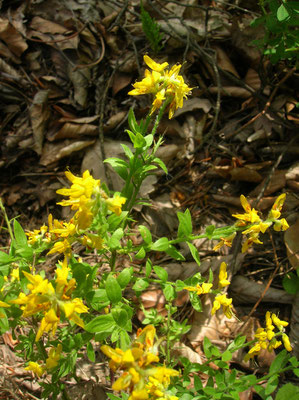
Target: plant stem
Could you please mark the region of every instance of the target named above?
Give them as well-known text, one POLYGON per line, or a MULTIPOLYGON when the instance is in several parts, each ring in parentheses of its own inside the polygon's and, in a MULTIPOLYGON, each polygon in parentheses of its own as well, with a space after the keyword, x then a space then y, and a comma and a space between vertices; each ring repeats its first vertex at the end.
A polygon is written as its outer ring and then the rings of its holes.
POLYGON ((0 207, 3 213, 8 229, 8 231, 12 241, 14 240, 14 236, 11 228, 10 222, 7 215, 6 211, 1 198, 0 199, 0 207))

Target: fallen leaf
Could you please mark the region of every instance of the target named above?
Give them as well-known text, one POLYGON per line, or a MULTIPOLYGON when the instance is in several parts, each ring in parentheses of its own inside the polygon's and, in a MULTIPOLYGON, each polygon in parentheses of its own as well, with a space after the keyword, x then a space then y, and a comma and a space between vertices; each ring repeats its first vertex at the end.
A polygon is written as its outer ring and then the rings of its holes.
POLYGON ((39 156, 42 152, 43 142, 48 121, 50 117, 50 111, 48 107, 48 90, 39 90, 35 95, 31 107, 29 108, 29 112, 33 133, 34 141, 33 148, 39 156))
POLYGON ((121 90, 126 87, 131 83, 132 79, 132 74, 128 74, 120 72, 117 72, 114 76, 113 82, 112 85, 112 91, 113 95, 115 95, 121 90))
POLYGON ((296 223, 287 229, 284 234, 284 239, 287 250, 287 253, 289 261, 293 268, 296 269, 299 267, 299 243, 298 239, 299 235, 299 218, 298 218, 296 223))

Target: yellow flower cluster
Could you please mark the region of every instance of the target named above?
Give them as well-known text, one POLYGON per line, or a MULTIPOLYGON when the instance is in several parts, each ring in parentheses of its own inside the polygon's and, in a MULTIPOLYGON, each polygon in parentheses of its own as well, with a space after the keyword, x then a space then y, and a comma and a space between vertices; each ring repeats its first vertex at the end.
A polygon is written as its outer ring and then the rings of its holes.
POLYGON ((33 245, 40 240, 49 243, 55 242, 48 254, 60 253, 66 256, 71 256, 72 250, 71 244, 75 241, 79 241, 88 248, 102 249, 102 239, 97 235, 84 231, 89 228, 99 208, 99 203, 103 201, 106 203, 107 209, 119 216, 122 210, 122 206, 127 200, 116 193, 111 199, 100 187, 100 181, 93 178, 87 169, 80 178, 68 171, 64 172, 66 176, 72 184, 70 188, 64 188, 57 190, 57 193, 69 197, 56 204, 63 206, 70 206, 72 210, 76 211, 74 215, 69 222, 53 219, 51 213, 48 218, 48 228, 45 224, 38 230, 31 231, 27 232, 28 239, 28 243, 33 245))
MULTIPOLYGON (((263 244, 259 238, 259 233, 264 233, 272 224, 275 231, 285 231, 290 227, 284 218, 279 219, 281 215, 281 210, 287 194, 283 193, 276 200, 270 211, 266 220, 262 220, 257 211, 251 207, 248 201, 244 195, 240 195, 240 201, 245 213, 241 214, 233 214, 232 216, 239 220, 234 224, 238 228, 245 228, 241 233, 247 237, 242 246, 242 253, 246 252, 254 243, 259 244, 263 244)), ((231 246, 236 233, 234 233, 225 238, 221 238, 221 240, 214 248, 215 251, 225 245, 231 246)))
POLYGON ((122 375, 112 384, 112 389, 117 391, 128 390, 130 394, 129 400, 145 400, 149 399, 162 400, 178 400, 178 398, 167 391, 170 381, 170 377, 179 375, 178 371, 162 366, 154 366, 153 363, 159 362, 157 346, 154 342, 155 334, 155 329, 153 325, 148 325, 143 329, 138 331, 136 340, 132 344, 131 348, 125 351, 118 348, 114 349, 104 344, 101 349, 106 356, 110 358, 109 365, 113 371, 122 370, 122 375))
POLYGON ((44 365, 38 364, 40 363, 30 361, 27 367, 25 367, 25 370, 31 371, 37 375, 38 377, 42 376, 45 372, 54 368, 58 365, 60 359, 61 357, 62 347, 61 343, 60 345, 59 343, 57 347, 52 347, 49 351, 49 352, 48 356, 46 360, 46 364, 44 365))
POLYGON ((282 342, 276 338, 281 336, 284 345, 287 351, 292 351, 292 349, 289 338, 284 332, 284 328, 288 325, 288 322, 281 320, 273 313, 267 311, 266 316, 266 328, 258 328, 255 334, 255 338, 257 342, 249 351, 245 357, 245 361, 247 361, 255 356, 259 354, 262 349, 265 349, 270 352, 282 345, 282 342), (274 332, 276 326, 278 328, 278 332, 274 332))
POLYGON ((33 275, 23 270, 23 273, 30 283, 26 286, 29 290, 29 295, 21 292, 16 300, 11 300, 11 303, 20 305, 23 312, 23 317, 27 317, 41 312, 43 315, 35 340, 38 341, 44 332, 51 332, 54 336, 60 319, 61 310, 65 315, 65 317, 84 328, 84 324, 79 314, 88 312, 88 308, 83 303, 81 299, 77 298, 72 299, 71 294, 75 288, 76 284, 75 279, 67 280, 70 270, 67 264, 67 259, 65 258, 62 264, 60 261, 60 268, 56 269, 55 289, 51 282, 39 275, 33 275))
MULTIPOLYGON (((227 297, 225 293, 218 293, 215 298, 212 309, 211 314, 214 315, 222 306, 224 314, 229 318, 231 318, 233 314, 232 311, 232 299, 227 297)), ((230 281, 226 278, 228 277, 227 272, 227 264, 223 261, 220 266, 218 281, 218 289, 222 289, 230 284, 230 281)), ((213 284, 209 283, 204 283, 200 284, 202 285, 198 284, 195 287, 191 286, 187 286, 183 288, 191 292, 196 292, 197 295, 200 295, 210 293, 213 284)))
POLYGON ((174 66, 169 70, 167 70, 168 63, 166 62, 159 64, 146 55, 144 55, 144 61, 152 71, 145 69, 145 77, 142 81, 137 82, 133 85, 134 89, 127 94, 132 95, 141 95, 149 93, 153 94, 155 96, 152 105, 151 113, 160 108, 165 100, 169 101, 169 120, 173 117, 175 110, 183 106, 183 99, 189 95, 192 89, 184 81, 183 77, 179 73, 181 68, 180 64, 174 66))

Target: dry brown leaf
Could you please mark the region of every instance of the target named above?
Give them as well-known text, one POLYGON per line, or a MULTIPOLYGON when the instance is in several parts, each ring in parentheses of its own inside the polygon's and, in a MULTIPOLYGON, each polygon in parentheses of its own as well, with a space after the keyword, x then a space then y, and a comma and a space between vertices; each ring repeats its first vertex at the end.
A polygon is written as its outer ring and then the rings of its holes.
POLYGON ((48 90, 41 90, 36 93, 34 97, 33 102, 29 110, 30 117, 34 140, 33 148, 37 154, 41 155, 43 142, 48 121, 50 117, 50 111, 48 107, 48 90))
POLYGON ((90 69, 86 68, 78 70, 74 70, 73 66, 71 64, 67 64, 67 70, 69 78, 72 82, 74 87, 74 100, 81 106, 85 108, 87 103, 87 89, 89 84, 90 74, 90 69))
MULTIPOLYGON (((220 89, 221 96, 229 96, 238 98, 242 98, 247 99, 251 97, 251 92, 244 88, 233 86, 225 86, 220 89)), ((209 92, 213 94, 217 94, 219 89, 217 88, 219 87, 210 87, 208 90, 209 92)))
POLYGON ((202 360, 200 356, 197 352, 193 350, 188 346, 187 347, 184 343, 180 342, 181 343, 175 343, 175 344, 171 352, 172 355, 176 358, 183 357, 187 358, 190 362, 195 363, 202 364, 202 360))
POLYGON ((105 124, 104 127, 104 132, 108 132, 115 128, 115 127, 121 123, 125 120, 127 116, 127 112, 125 111, 120 111, 115 114, 112 115, 105 124))
POLYGON ((25 50, 27 50, 28 46, 26 42, 23 38, 21 34, 15 29, 15 27, 10 24, 9 20, 1 18, 0 19, 0 39, 4 41, 11 52, 18 57, 22 55, 25 50))
POLYGON ((208 113, 212 107, 211 102, 207 99, 201 98, 195 97, 197 98, 192 98, 185 101, 184 102, 183 107, 176 110, 173 117, 177 117, 182 114, 187 112, 191 112, 195 110, 202 110, 206 113, 208 113))
POLYGON ((97 136, 98 134, 98 126, 90 124, 65 123, 56 133, 51 135, 52 136, 48 136, 48 140, 50 141, 54 141, 59 139, 68 138, 77 138, 84 135, 89 136, 97 136))
POLYGON ((42 155, 40 161, 41 165, 47 166, 73 153, 83 149, 95 143, 95 140, 89 141, 74 141, 66 140, 60 143, 52 143, 46 143, 43 148, 42 155))
POLYGON ((221 67, 224 70, 229 72, 238 78, 240 78, 240 77, 237 71, 226 53, 221 47, 217 46, 215 46, 214 49, 216 50, 217 60, 217 65, 221 67))
POLYGON ((299 218, 298 218, 295 224, 291 226, 285 231, 284 238, 285 244, 287 249, 287 253, 289 261, 293 268, 296 269, 299 267, 299 239, 298 241, 299 233, 299 218))
POLYGON ((72 122, 78 124, 88 124, 91 122, 93 122, 99 118, 99 115, 93 115, 95 116, 85 117, 77 118, 67 117, 63 117, 58 120, 58 122, 72 122))
MULTIPOLYGON (((256 303, 260 298, 266 287, 266 283, 259 283, 248 278, 244 276, 239 275, 235 275, 232 280, 229 288, 231 295, 236 303, 247 304, 249 303, 252 304, 256 303)), ((262 301, 264 302, 284 304, 292 304, 294 296, 287 293, 283 290, 272 288, 270 287, 265 294, 262 301)))
POLYGON ((59 34, 65 34, 69 32, 69 29, 66 28, 56 23, 45 19, 38 16, 34 16, 36 17, 33 17, 30 23, 30 28, 37 31, 44 33, 59 34))
POLYGON ((294 180, 299 181, 299 162, 297 162, 290 167, 285 175, 285 178, 288 180, 294 180))
MULTIPOLYGON (((275 171, 271 179, 264 192, 264 195, 267 196, 279 191, 285 187, 286 183, 286 179, 285 174, 286 176, 286 171, 282 170, 279 170, 275 171)), ((267 178, 265 178, 256 188, 249 193, 249 196, 253 197, 258 196, 262 189, 264 188, 265 182, 267 178)))
POLYGON ((258 183, 262 181, 262 177, 256 170, 245 167, 240 167, 242 168, 234 168, 229 171, 230 176, 233 181, 254 182, 258 183))
POLYGON ((115 95, 121 90, 126 87, 131 83, 132 79, 132 75, 130 74, 123 73, 119 72, 117 72, 114 76, 112 87, 112 91, 113 95, 115 95))
POLYGON ((251 87, 256 90, 260 89, 261 83, 261 81, 258 74, 254 69, 250 68, 249 68, 245 76, 245 83, 251 87))

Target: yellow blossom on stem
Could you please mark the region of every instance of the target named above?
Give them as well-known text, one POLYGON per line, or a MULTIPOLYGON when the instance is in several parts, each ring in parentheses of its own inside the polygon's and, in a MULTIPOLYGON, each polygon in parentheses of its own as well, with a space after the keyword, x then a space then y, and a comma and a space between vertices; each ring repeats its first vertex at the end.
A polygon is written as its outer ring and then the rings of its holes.
POLYGON ((261 220, 257 212, 253 207, 252 209, 248 201, 244 195, 240 195, 240 201, 242 206, 246 213, 242 214, 233 214, 232 216, 238 219, 239 221, 236 226, 243 226, 249 224, 257 223, 261 222, 261 220))
POLYGON ((38 364, 38 363, 30 361, 27 367, 25 367, 25 370, 31 371, 35 373, 38 377, 41 377, 45 371, 43 367, 38 364))
POLYGON ((117 215, 119 216, 121 213, 122 209, 122 205, 125 204, 127 199, 123 197, 122 198, 119 194, 115 194, 113 198, 108 198, 106 201, 109 210, 113 212, 117 215))
POLYGON ((229 247, 232 247, 232 243, 236 235, 236 232, 235 232, 230 235, 224 238, 221 238, 220 242, 216 245, 214 246, 213 250, 216 251, 220 249, 221 247, 225 245, 229 247))
POLYGON ((213 284, 211 283, 205 283, 201 284, 196 284, 196 286, 195 287, 189 286, 183 288, 191 292, 194 291, 195 291, 197 295, 205 294, 209 293, 211 288, 212 288, 213 284))
POLYGON ((57 366, 60 359, 61 357, 62 347, 61 343, 60 345, 59 343, 57 347, 52 347, 49 352, 48 357, 46 360, 46 369, 48 370, 56 367, 57 366))
POLYGON ((144 61, 148 67, 152 69, 152 72, 146 69, 145 72, 145 76, 143 80, 132 85, 135 88, 128 93, 130 95, 141 95, 149 93, 153 93, 154 97, 151 113, 152 113, 161 107, 164 101, 169 101, 169 120, 173 117, 175 110, 183 106, 183 101, 190 93, 192 89, 184 81, 183 77, 179 73, 182 65, 175 65, 170 70, 166 69, 169 63, 165 62, 162 64, 157 63, 145 54, 144 61))
POLYGON ((264 243, 259 240, 259 234, 257 233, 253 233, 255 234, 251 234, 242 245, 242 253, 246 252, 253 244, 254 243, 258 244, 262 244, 264 243))
POLYGON ((87 170, 83 172, 82 178, 74 175, 69 171, 66 171, 65 174, 68 179, 72 184, 70 188, 64 188, 57 190, 57 193, 65 196, 69 196, 71 200, 72 199, 78 199, 82 196, 84 196, 88 199, 90 199, 95 189, 100 186, 100 180, 96 180, 91 176, 89 171, 87 170))
POLYGON ((219 288, 222 288, 227 286, 230 285, 230 281, 228 280, 227 279, 227 266, 225 262, 222 262, 220 266, 219 277, 219 288))
POLYGON ((211 313, 213 315, 215 314, 217 310, 219 310, 221 306, 222 306, 224 314, 228 317, 226 318, 231 318, 233 314, 232 311, 232 299, 226 297, 226 294, 218 294, 215 298, 214 302, 213 303, 213 307, 211 313))

